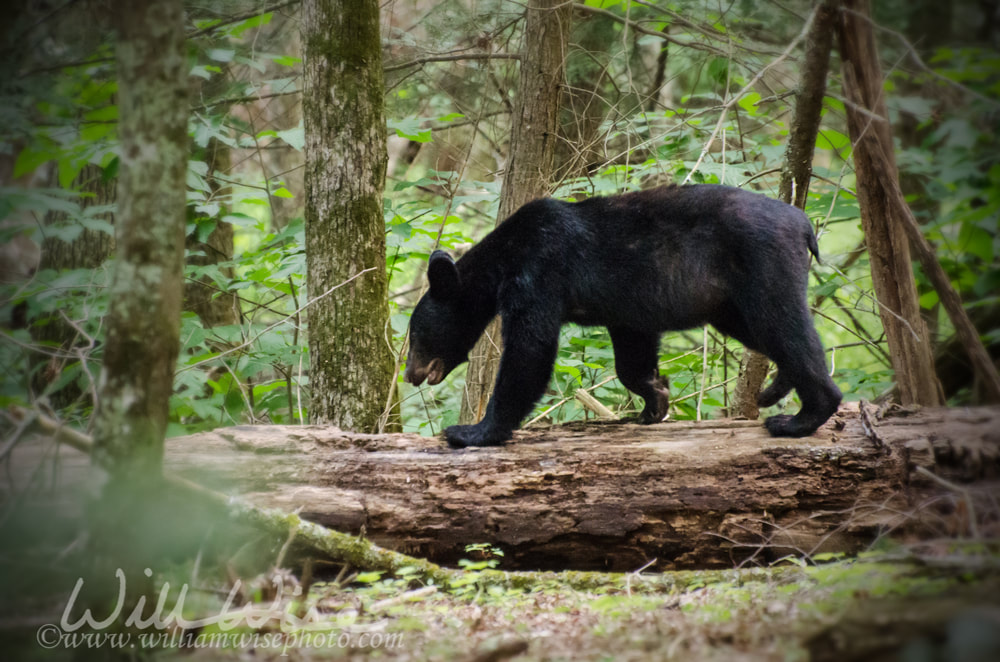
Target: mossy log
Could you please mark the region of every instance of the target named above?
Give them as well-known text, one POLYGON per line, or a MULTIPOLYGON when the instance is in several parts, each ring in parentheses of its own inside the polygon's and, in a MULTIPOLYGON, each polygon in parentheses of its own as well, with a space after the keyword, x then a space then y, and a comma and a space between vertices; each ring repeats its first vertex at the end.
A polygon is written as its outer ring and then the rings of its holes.
POLYGON ((979 535, 975 516, 977 499, 995 498, 1000 464, 1000 408, 904 410, 848 405, 811 438, 775 440, 755 421, 668 422, 652 426, 611 423, 577 424, 517 432, 513 441, 500 448, 451 450, 439 439, 405 434, 368 435, 319 426, 241 426, 167 440, 165 466, 173 473, 244 499, 259 507, 298 512, 302 518, 349 534, 361 534, 383 547, 444 564, 455 564, 469 543, 490 543, 505 551, 504 568, 628 571, 657 560, 649 569, 729 567, 744 560, 767 561, 784 555, 861 550, 890 530, 907 535, 979 535))

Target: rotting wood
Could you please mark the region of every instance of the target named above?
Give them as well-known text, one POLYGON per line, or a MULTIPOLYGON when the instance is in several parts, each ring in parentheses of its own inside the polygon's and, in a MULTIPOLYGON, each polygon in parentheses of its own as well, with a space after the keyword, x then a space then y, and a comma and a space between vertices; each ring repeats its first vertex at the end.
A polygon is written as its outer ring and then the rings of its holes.
MULTIPOLYGON (((190 497, 204 508, 221 509, 231 519, 270 535, 276 535, 285 540, 281 557, 289 543, 293 543, 300 557, 332 561, 355 568, 395 573, 405 567, 416 569, 416 575, 443 587, 467 579, 464 571, 441 567, 431 562, 381 548, 370 541, 302 520, 295 514, 257 507, 237 497, 229 497, 167 471, 163 484, 190 497)), ((804 579, 808 569, 798 565, 769 568, 751 567, 736 569, 682 571, 659 575, 641 574, 650 564, 627 574, 601 572, 515 572, 487 569, 478 573, 483 583, 521 590, 556 585, 585 591, 616 590, 643 592, 685 591, 690 587, 719 582, 735 582, 762 581, 782 583, 804 579)), ((66 464, 89 466, 94 443, 88 435, 64 426, 46 415, 12 406, 5 417, 17 427, 10 443, 3 448, 7 457, 29 429, 34 429, 81 452, 63 459, 66 464)), ((58 489, 81 498, 86 490, 85 481, 67 482, 64 473, 58 489)), ((11 497, 16 488, 11 484, 0 484, 0 496, 11 497)), ((38 451, 39 444, 28 442, 20 450, 38 451)), ((39 458, 29 453, 28 464, 34 465, 39 458)), ((913 557, 912 562, 925 563, 919 557, 913 557)))
MULTIPOLYGON (((965 504, 997 498, 1000 469, 1000 408, 916 409, 866 407, 864 424, 856 405, 846 406, 812 438, 783 440, 769 437, 758 422, 734 420, 669 422, 651 426, 611 423, 576 424, 517 433, 514 442, 500 448, 452 451, 439 439, 402 434, 364 435, 321 426, 243 426, 167 440, 165 464, 169 479, 207 503, 225 508, 233 519, 285 539, 294 525, 297 554, 351 563, 353 567, 391 571, 410 564, 442 584, 452 572, 438 566, 466 557, 465 544, 488 541, 504 550, 504 569, 524 568, 632 571, 656 559, 650 571, 684 568, 729 567, 738 562, 765 563, 784 555, 859 550, 890 529, 910 535, 968 537, 978 530, 967 521, 965 504), (962 488, 959 493, 926 476, 918 466, 962 488), (876 445, 865 430, 867 425, 884 444, 876 445)), ((86 437, 66 430, 56 434, 86 452, 86 437)), ((502 579, 507 585, 545 581, 536 579, 502 579)))
POLYGON ((761 563, 785 555, 863 549, 886 530, 940 536, 932 526, 943 514, 921 505, 942 486, 915 472, 918 465, 955 482, 979 481, 969 489, 993 495, 1000 470, 1000 408, 962 409, 891 409, 883 415, 868 405, 863 421, 856 404, 845 407, 812 438, 774 439, 756 421, 669 422, 651 426, 606 422, 519 431, 506 447, 452 451, 439 439, 404 434, 364 435, 318 426, 245 426, 169 440, 165 463, 173 472, 244 498, 261 507, 300 512, 302 518, 343 532, 364 534, 378 545, 445 565, 466 557, 466 544, 488 542, 505 550, 504 567, 536 569, 633 570, 656 558, 655 570, 730 566, 748 559, 761 563))

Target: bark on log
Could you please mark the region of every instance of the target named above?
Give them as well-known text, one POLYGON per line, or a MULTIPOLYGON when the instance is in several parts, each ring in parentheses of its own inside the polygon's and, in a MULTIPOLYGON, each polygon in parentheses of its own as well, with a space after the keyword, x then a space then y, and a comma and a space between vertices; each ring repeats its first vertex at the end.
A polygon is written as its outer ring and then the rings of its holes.
POLYGON ((774 440, 756 421, 669 422, 649 427, 618 423, 579 424, 517 432, 513 442, 501 448, 450 450, 439 439, 397 434, 366 435, 320 426, 242 426, 167 441, 165 468, 210 487, 240 495, 257 506, 299 511, 303 518, 347 533, 362 533, 381 546, 449 565, 466 556, 466 544, 488 542, 505 550, 504 569, 634 570, 657 558, 655 569, 726 567, 750 557, 763 562, 786 554, 861 550, 889 529, 916 535, 960 535, 974 529, 960 518, 977 509, 960 505, 962 499, 995 498, 1000 465, 1000 408, 895 410, 882 419, 874 406, 846 406, 812 438, 774 440), (940 498, 942 486, 916 469, 921 466, 952 482, 978 481, 975 487, 940 498))

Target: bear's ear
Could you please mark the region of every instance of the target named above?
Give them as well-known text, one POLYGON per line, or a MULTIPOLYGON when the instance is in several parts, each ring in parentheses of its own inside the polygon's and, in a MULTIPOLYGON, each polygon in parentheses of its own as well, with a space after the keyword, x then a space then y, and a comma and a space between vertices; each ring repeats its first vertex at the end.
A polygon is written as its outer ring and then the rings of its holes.
POLYGON ((461 290, 461 284, 457 267, 452 257, 442 250, 435 250, 429 258, 428 271, 428 279, 430 287, 430 294, 436 298, 444 300, 456 298, 461 290))

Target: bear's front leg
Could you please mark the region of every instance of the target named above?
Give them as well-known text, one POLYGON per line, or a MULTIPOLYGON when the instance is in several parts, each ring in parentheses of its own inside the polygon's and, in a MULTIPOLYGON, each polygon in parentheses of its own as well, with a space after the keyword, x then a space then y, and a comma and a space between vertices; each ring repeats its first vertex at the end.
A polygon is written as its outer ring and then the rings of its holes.
POLYGON ((498 370, 496 384, 482 421, 474 425, 458 425, 447 428, 444 433, 448 444, 455 448, 474 446, 497 446, 509 439, 543 394, 551 374, 558 348, 559 321, 546 315, 510 315, 504 317, 502 326, 504 347, 498 370))
POLYGON ((456 425, 446 428, 445 435, 448 445, 454 448, 500 446, 511 436, 511 431, 492 430, 480 423, 473 425, 456 425))

